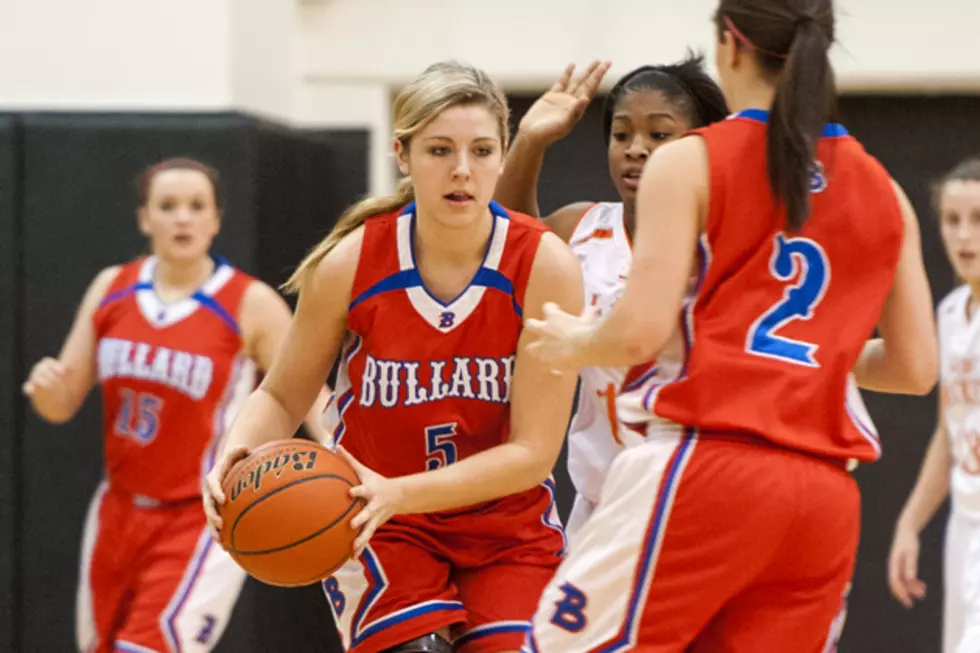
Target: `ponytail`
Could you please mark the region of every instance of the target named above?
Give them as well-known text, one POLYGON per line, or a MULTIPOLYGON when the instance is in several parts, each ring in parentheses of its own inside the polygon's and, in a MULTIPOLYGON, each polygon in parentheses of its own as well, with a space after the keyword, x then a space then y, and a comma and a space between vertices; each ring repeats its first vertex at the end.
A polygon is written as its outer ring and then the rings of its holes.
POLYGON ((796 31, 778 79, 775 98, 767 128, 767 168, 769 182, 775 196, 785 207, 787 214, 787 225, 790 230, 800 230, 809 216, 811 205, 810 178, 815 160, 817 147, 825 122, 835 113, 836 93, 832 71, 827 51, 830 45, 827 34, 816 18, 804 17, 797 22, 796 31))
POLYGON ((346 210, 326 237, 311 250, 290 277, 281 287, 285 292, 291 294, 298 293, 319 264, 339 242, 362 225, 368 218, 392 212, 414 200, 414 190, 410 177, 405 177, 399 181, 394 195, 388 196, 364 198, 346 210))

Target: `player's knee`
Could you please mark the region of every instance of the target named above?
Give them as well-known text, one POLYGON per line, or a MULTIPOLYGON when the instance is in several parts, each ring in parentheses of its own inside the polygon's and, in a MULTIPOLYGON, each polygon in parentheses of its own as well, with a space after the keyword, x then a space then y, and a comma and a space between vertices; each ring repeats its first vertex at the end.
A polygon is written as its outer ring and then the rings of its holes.
POLYGON ((455 653, 452 644, 442 636, 435 633, 426 635, 385 650, 383 653, 455 653))

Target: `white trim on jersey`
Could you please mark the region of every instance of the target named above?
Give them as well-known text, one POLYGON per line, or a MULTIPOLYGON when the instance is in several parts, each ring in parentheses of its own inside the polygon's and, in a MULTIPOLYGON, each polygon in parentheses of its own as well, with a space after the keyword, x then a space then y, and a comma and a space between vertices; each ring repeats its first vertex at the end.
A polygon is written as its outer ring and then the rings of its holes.
MULTIPOLYGON (((458 297, 447 303, 436 300, 422 284, 405 288, 406 295, 417 313, 433 327, 443 333, 452 331, 465 321, 476 309, 487 289, 486 285, 476 284, 471 282, 458 297)), ((404 213, 397 218, 397 246, 400 270, 404 271, 416 268, 412 239, 414 213, 404 213)), ((479 270, 497 270, 503 254, 510 222, 506 217, 494 215, 494 224, 489 245, 482 265, 479 270)))
POLYGON ((159 624, 172 653, 207 653, 216 645, 228 623, 246 577, 245 573, 224 549, 214 542, 209 530, 205 528, 201 532, 196 549, 186 569, 180 584, 164 612, 160 615, 159 624))
MULTIPOLYGON (((177 323, 194 313, 201 304, 191 296, 169 304, 162 301, 152 287, 157 261, 156 257, 152 256, 146 259, 140 267, 138 280, 140 284, 149 284, 149 288, 138 288, 135 293, 138 306, 145 319, 154 327, 166 327, 177 323)), ((218 263, 211 276, 201 287, 199 292, 209 297, 214 295, 232 279, 235 271, 233 267, 225 263, 218 263)))
POLYGON ((598 649, 605 653, 631 650, 635 647, 647 595, 652 582, 675 496, 685 469, 697 445, 697 434, 675 427, 660 430, 654 438, 617 456, 604 485, 598 507, 577 535, 577 539, 542 595, 532 622, 532 631, 522 650, 537 653, 560 653, 598 649), (586 620, 573 632, 552 623, 552 612, 565 598, 568 587, 577 590, 592 608, 586 620))
POLYGON ((77 591, 75 624, 76 630, 76 645, 79 651, 94 651, 98 644, 98 634, 94 616, 93 600, 91 580, 91 563, 99 532, 99 515, 103 500, 109 486, 104 480, 97 488, 90 502, 85 520, 81 545, 81 556, 77 591))

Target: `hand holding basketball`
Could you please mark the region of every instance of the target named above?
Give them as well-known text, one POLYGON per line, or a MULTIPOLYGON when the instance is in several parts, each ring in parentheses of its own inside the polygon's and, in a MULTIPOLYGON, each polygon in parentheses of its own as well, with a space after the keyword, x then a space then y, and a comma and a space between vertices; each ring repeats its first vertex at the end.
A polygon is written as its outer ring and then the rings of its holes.
POLYGON ((220 506, 224 505, 227 500, 222 485, 227 475, 235 464, 248 456, 250 452, 247 447, 241 446, 229 450, 217 463, 206 476, 202 494, 205 513, 214 538, 220 545, 221 541, 219 533, 223 525, 223 521, 220 515, 220 506))
POLYGON ((338 446, 337 451, 355 471, 361 483, 349 491, 350 496, 361 499, 365 504, 358 515, 351 520, 351 527, 360 531, 354 543, 354 558, 358 557, 367 545, 376 530, 393 516, 399 514, 403 496, 402 490, 398 483, 375 472, 361 463, 342 447, 338 446))

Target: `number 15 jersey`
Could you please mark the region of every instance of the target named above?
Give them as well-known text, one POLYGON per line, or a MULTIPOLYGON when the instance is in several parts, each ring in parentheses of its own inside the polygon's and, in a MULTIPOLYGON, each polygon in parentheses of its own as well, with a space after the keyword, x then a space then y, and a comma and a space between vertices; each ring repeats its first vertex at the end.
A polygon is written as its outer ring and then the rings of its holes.
POLYGON ((687 358, 678 381, 663 386, 648 384, 619 399, 633 406, 640 403, 647 412, 700 430, 746 433, 761 437, 776 445, 834 458, 870 461, 881 455, 879 441, 850 374, 866 340, 872 335, 893 280, 903 237, 903 216, 888 173, 841 125, 828 124, 823 131, 810 181, 812 211, 803 228, 794 233, 785 228, 785 210, 776 204, 767 180, 767 111, 747 110, 697 132, 707 146, 710 180, 710 204, 706 227, 700 241, 701 270, 697 292, 682 312, 681 325, 688 344, 687 358))

